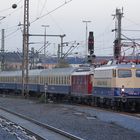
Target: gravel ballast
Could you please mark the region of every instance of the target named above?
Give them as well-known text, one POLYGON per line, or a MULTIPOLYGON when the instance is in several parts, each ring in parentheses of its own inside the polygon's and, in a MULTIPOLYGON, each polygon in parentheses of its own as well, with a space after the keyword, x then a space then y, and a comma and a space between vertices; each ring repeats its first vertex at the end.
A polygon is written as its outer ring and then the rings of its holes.
POLYGON ((44 104, 38 103, 38 101, 28 100, 29 99, 8 98, 0 97, 0 106, 4 107, 10 110, 27 116, 37 120, 43 123, 46 123, 53 126, 73 134, 86 140, 133 140, 140 140, 140 119, 137 119, 123 115, 117 115, 117 113, 115 113, 104 111, 99 110, 91 107, 79 106, 64 104, 56 104, 52 103, 44 104), (129 120, 133 119, 133 123, 129 120))

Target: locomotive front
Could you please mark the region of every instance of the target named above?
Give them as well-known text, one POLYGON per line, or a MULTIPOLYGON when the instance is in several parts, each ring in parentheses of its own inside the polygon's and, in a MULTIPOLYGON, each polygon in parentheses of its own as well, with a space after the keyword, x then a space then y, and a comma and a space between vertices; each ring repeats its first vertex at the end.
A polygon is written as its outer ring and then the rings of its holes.
POLYGON ((110 105, 121 107, 130 108, 134 110, 136 109, 140 109, 139 107, 140 105, 140 65, 128 64, 119 64, 117 65, 104 67, 95 69, 95 73, 94 76, 95 80, 94 85, 94 90, 93 95, 97 97, 100 103, 100 100, 106 104, 110 103, 110 105))

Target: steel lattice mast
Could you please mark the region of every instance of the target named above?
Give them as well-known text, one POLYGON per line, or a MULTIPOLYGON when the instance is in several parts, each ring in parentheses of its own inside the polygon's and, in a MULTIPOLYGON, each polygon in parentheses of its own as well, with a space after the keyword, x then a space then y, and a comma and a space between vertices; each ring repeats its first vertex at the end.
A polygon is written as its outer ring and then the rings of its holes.
POLYGON ((114 49, 114 57, 115 59, 119 59, 121 56, 121 21, 123 16, 123 12, 119 9, 116 9, 116 14, 114 15, 116 18, 115 33, 114 49))
POLYGON ((28 95, 28 86, 27 88, 28 82, 28 72, 29 56, 29 0, 24 0, 24 18, 23 33, 23 53, 22 68, 22 95, 28 95))

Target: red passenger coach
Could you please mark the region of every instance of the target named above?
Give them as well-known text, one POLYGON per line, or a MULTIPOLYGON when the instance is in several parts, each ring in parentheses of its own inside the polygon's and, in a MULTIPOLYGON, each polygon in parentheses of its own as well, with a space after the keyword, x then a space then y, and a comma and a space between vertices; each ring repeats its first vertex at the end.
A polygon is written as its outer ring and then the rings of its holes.
POLYGON ((80 68, 81 69, 78 69, 72 74, 71 79, 72 77, 71 90, 71 94, 75 96, 82 96, 91 95, 92 91, 92 87, 93 85, 92 86, 93 81, 92 83, 93 76, 93 72, 89 69, 91 68, 86 69, 88 68, 84 69, 80 68))

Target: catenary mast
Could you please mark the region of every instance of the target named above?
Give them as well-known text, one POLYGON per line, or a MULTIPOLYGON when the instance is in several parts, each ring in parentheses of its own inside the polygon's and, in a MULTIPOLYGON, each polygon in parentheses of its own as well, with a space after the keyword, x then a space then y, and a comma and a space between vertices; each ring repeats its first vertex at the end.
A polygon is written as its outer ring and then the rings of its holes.
POLYGON ((22 69, 22 95, 28 95, 28 86, 27 88, 28 82, 28 72, 29 56, 29 0, 24 0, 24 18, 23 33, 23 54, 22 69))
POLYGON ((120 9, 116 9, 116 14, 114 16, 116 17, 115 30, 115 34, 114 49, 114 59, 119 59, 121 56, 121 22, 123 15, 122 11, 120 9))

